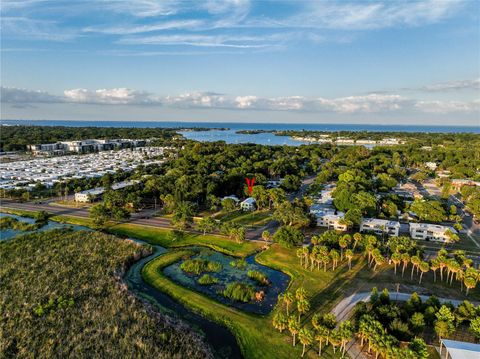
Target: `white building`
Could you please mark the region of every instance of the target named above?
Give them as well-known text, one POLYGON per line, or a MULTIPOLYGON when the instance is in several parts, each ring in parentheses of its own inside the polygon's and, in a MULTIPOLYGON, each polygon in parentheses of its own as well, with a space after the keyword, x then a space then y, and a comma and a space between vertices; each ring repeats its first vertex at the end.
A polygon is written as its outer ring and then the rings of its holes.
POLYGON ((364 218, 361 223, 360 228, 360 232, 372 232, 378 235, 386 234, 390 236, 398 236, 400 229, 400 223, 397 221, 393 221, 381 219, 371 218, 364 218))
POLYGON ((346 224, 342 223, 343 218, 344 220, 344 215, 343 213, 335 214, 328 213, 328 214, 321 215, 317 217, 317 226, 323 227, 327 227, 328 229, 332 229, 340 231, 345 231, 349 228, 346 224))
POLYGON ((83 153, 96 152, 133 147, 141 147, 145 146, 146 142, 145 140, 117 139, 85 139, 87 140, 67 141, 62 141, 50 144, 39 144, 29 145, 28 149, 32 151, 34 155, 61 155, 70 152, 83 153))
MULTIPOLYGON (((82 202, 84 203, 91 202, 98 199, 102 196, 105 191, 105 187, 98 187, 93 189, 83 191, 75 193, 75 198, 74 196, 76 202, 82 202)), ((113 190, 117 190, 125 188, 130 187, 141 182, 137 180, 133 180, 131 181, 126 181, 117 183, 112 185, 111 188, 113 190)))
POLYGON ((255 210, 256 206, 256 202, 254 198, 250 197, 240 203, 240 206, 242 210, 246 211, 250 211, 255 210))
POLYGON ((449 229, 453 234, 457 234, 457 232, 454 228, 435 224, 419 223, 410 223, 410 234, 413 239, 418 239, 432 241, 447 242, 451 239, 446 234, 449 229))

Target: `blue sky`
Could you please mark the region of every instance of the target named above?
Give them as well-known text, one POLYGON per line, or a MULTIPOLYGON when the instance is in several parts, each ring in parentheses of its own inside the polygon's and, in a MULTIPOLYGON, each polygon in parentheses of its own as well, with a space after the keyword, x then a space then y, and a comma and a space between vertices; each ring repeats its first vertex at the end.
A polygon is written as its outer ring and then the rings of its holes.
POLYGON ((456 125, 480 125, 480 2, 455 0, 415 1, 259 1, 238 0, 224 1, 82 0, 76 1, 2 0, 1 84, 2 119, 210 121, 418 124, 456 125))

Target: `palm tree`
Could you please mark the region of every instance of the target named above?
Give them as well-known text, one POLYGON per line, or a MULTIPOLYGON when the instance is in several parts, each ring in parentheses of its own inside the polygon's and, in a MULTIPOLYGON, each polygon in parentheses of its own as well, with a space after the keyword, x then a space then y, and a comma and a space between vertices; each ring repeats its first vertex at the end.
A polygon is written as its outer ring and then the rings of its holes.
POLYGON ((367 252, 368 260, 368 264, 370 264, 371 258, 372 253, 375 248, 374 247, 372 244, 368 244, 365 248, 366 254, 367 252))
POLYGON ((416 256, 412 256, 411 258, 412 268, 411 274, 411 278, 413 281, 413 277, 414 269, 420 264, 421 260, 420 257, 416 256))
POLYGON ((292 292, 288 291, 287 290, 284 294, 280 294, 279 296, 279 300, 282 300, 286 305, 286 313, 288 317, 289 315, 289 308, 290 304, 294 301, 295 297, 292 292))
POLYGON ((348 248, 345 252, 345 255, 348 261, 349 267, 350 271, 351 269, 351 263, 354 256, 354 254, 353 250, 349 249, 348 248))
POLYGON ((337 250, 333 249, 330 252, 330 258, 332 259, 333 263, 333 269, 334 271, 336 267, 340 256, 337 250))
POLYGON ((280 331, 280 333, 288 327, 288 325, 287 318, 281 312, 277 312, 274 317, 273 320, 273 327, 280 331))
POLYGON ((300 329, 300 323, 296 316, 294 315, 293 315, 289 317, 288 322, 288 328, 293 338, 293 346, 295 346, 295 342, 296 336, 298 333, 300 329))
POLYGON ((470 289, 471 289, 475 288, 477 283, 473 277, 466 277, 464 278, 464 282, 466 289, 466 295, 468 295, 470 289))
POLYGON ((443 269, 447 267, 447 260, 445 256, 440 256, 439 254, 436 259, 439 261, 440 276, 442 282, 443 280, 443 269))
POLYGON ((306 269, 308 265, 309 249, 308 247, 307 247, 302 247, 303 252, 304 264, 304 265, 306 269))
POLYGON ((423 274, 429 271, 430 270, 430 266, 429 266, 428 262, 423 261, 419 264, 419 268, 421 272, 420 277, 419 284, 421 284, 423 274))
POLYGON ((343 261, 343 252, 346 247, 347 249, 347 247, 349 243, 350 236, 348 235, 349 234, 345 235, 339 239, 338 243, 341 250, 340 259, 341 260, 343 261))
POLYGON ((308 328, 304 327, 299 331, 299 340, 303 346, 303 349, 301 357, 303 357, 305 353, 306 346, 311 344, 313 340, 313 336, 311 331, 308 328))
POLYGON ((330 257, 327 255, 323 255, 322 257, 321 255, 321 260, 324 266, 324 270, 326 273, 327 269, 327 266, 330 261, 330 257))
POLYGON ((346 347, 346 345, 348 342, 352 337, 354 331, 354 327, 350 321, 346 320, 341 323, 339 328, 339 332, 341 341, 341 348, 343 355, 345 355, 346 347))
POLYGON ((394 265, 394 270, 395 276, 397 273, 397 265, 400 264, 401 260, 401 254, 397 252, 396 252, 392 254, 391 259, 394 265))
POLYGON ((373 269, 374 273, 376 270, 378 265, 382 265, 384 262, 384 257, 380 254, 376 255, 375 255, 373 259, 374 259, 375 265, 373 269))
POLYGON ((336 353, 336 349, 340 344, 341 346, 342 340, 340 334, 338 330, 332 330, 329 337, 329 341, 333 348, 334 352, 335 353, 336 353))
POLYGON ((353 249, 354 251, 356 247, 359 242, 361 242, 362 238, 362 235, 358 232, 353 235, 354 244, 353 249))
POLYGON ((300 266, 304 265, 303 264, 304 252, 304 247, 297 249, 296 254, 297 256, 300 260, 300 266))
POLYGON ((304 314, 310 310, 310 304, 308 300, 306 299, 302 299, 297 302, 297 308, 299 315, 299 321, 301 315, 304 314))
POLYGON ((300 287, 296 289, 295 296, 298 301, 305 299, 306 299, 307 295, 307 293, 304 287, 300 287))
POLYGON ((434 282, 436 282, 436 270, 440 268, 440 266, 438 258, 435 258, 431 260, 430 265, 430 269, 433 271, 434 275, 434 282))
POLYGON ((329 331, 325 326, 321 325, 317 328, 314 329, 316 329, 315 340, 317 340, 319 343, 319 350, 318 355, 321 356, 322 352, 322 346, 323 342, 327 339, 329 335, 329 331))
POLYGON ((404 272, 410 261, 410 257, 408 253, 403 253, 401 256, 402 264, 403 262, 402 275, 402 279, 404 275, 404 272))

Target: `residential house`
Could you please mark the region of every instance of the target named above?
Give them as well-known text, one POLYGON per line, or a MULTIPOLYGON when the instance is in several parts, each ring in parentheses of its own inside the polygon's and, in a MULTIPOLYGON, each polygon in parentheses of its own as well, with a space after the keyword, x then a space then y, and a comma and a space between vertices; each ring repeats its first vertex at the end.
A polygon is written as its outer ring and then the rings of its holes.
POLYGON ((360 232, 369 232, 374 233, 378 235, 386 234, 390 236, 398 236, 401 227, 399 221, 393 221, 381 219, 373 218, 364 218, 361 223, 360 228, 360 232))
POLYGON ((251 211, 255 210, 256 206, 256 202, 254 198, 250 197, 240 203, 240 206, 242 210, 247 211, 251 211))
POLYGON ((413 239, 418 239, 430 241, 445 242, 449 242, 450 238, 447 234, 449 230, 452 234, 457 234, 457 231, 452 227, 435 224, 421 223, 410 223, 410 234, 413 239))

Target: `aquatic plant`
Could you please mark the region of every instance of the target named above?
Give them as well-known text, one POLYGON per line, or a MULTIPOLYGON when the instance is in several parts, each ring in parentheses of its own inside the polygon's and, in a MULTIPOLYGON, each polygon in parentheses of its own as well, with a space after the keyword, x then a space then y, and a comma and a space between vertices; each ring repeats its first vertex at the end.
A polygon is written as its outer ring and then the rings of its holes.
POLYGON ((218 279, 208 274, 204 274, 203 276, 198 279, 198 283, 201 285, 209 285, 213 284, 218 283, 218 279))
POLYGON ((260 284, 261 285, 269 285, 270 283, 270 282, 267 276, 263 273, 259 271, 253 270, 251 270, 247 272, 248 277, 254 280, 260 284))
POLYGON ((244 302, 248 302, 254 299, 255 295, 255 291, 254 287, 248 284, 243 283, 239 282, 233 282, 228 284, 226 288, 222 293, 225 297, 238 301, 244 302))

